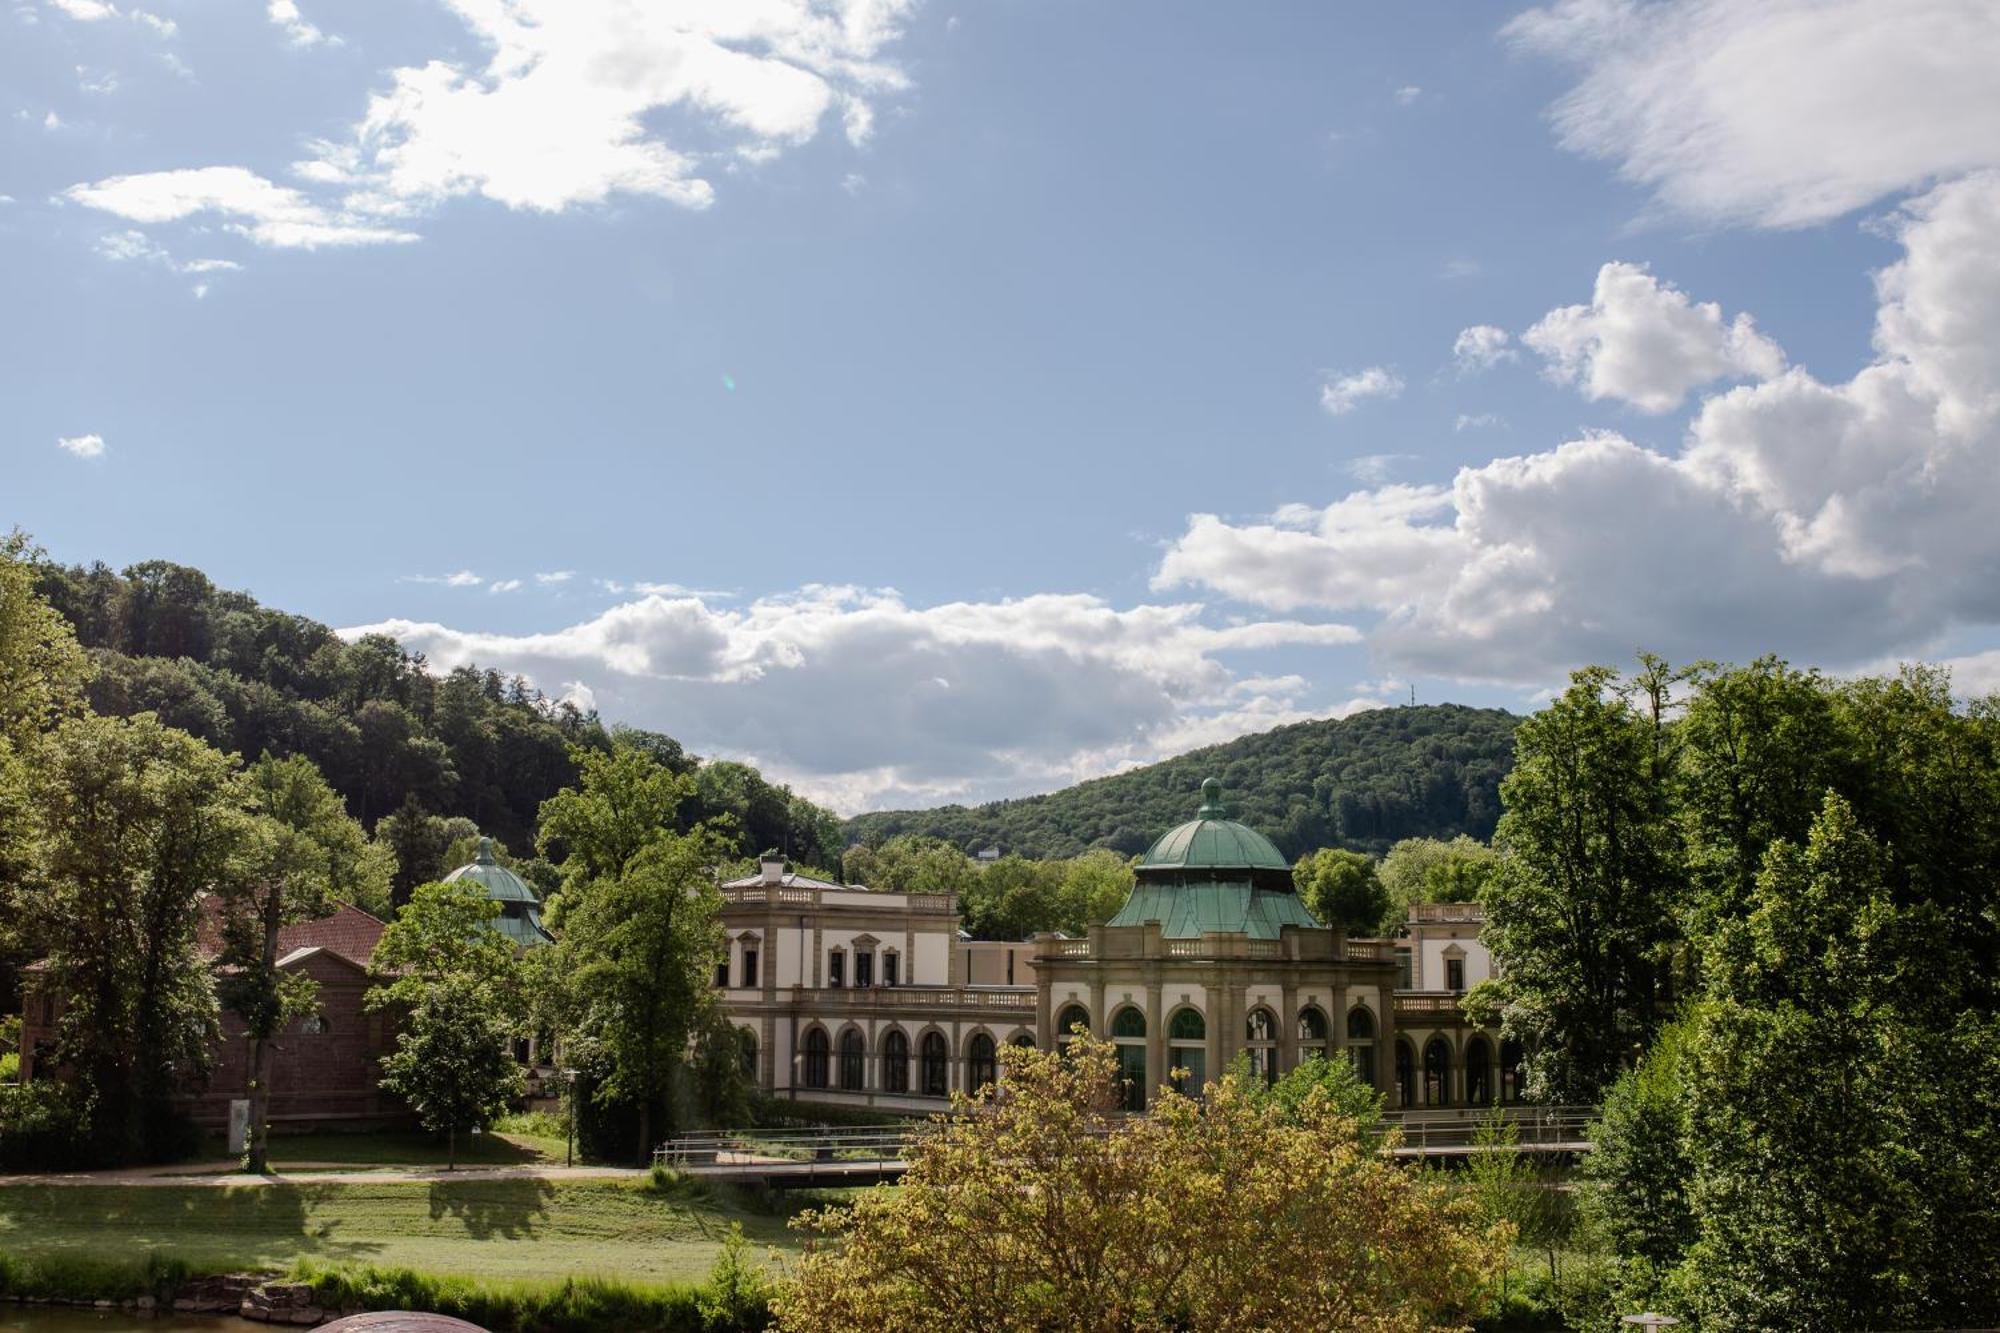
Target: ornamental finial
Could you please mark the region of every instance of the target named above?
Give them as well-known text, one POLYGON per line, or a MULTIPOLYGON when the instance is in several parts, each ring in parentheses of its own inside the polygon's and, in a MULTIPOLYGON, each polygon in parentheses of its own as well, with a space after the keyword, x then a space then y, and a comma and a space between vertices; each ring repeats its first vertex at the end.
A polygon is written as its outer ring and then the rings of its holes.
POLYGON ((1201 788, 1204 803, 1198 812, 1198 818, 1207 819, 1228 819, 1228 810, 1222 801, 1222 786, 1218 779, 1210 777, 1203 781, 1201 788))
POLYGON ((484 865, 496 864, 493 854, 493 840, 486 835, 479 838, 475 860, 475 864, 484 865))

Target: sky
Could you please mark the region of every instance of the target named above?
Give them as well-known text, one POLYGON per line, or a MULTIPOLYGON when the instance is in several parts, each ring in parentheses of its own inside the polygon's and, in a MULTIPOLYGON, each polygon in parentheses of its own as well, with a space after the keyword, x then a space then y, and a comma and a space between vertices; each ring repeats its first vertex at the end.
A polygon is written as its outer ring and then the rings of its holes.
POLYGON ((1966 694, 2000 684, 2000 13, 1990 0, 1558 0, 1541 6, 988 0, 6 0, 0 11, 0 514, 66 562, 171 559, 348 633, 390 632, 441 670, 476 661, 710 755, 744 759, 842 811, 1027 794, 1288 722, 1416 700, 1535 708, 1581 664, 1781 656, 1843 673, 1944 660, 1966 694))

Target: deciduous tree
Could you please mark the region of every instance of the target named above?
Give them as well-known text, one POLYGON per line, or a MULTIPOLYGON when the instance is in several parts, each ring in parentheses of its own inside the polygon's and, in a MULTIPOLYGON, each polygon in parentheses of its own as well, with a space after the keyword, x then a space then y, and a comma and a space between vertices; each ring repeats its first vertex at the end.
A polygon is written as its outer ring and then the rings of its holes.
POLYGON ((1340 849, 1322 848, 1299 860, 1293 871, 1293 881, 1306 907, 1323 922, 1356 936, 1373 934, 1389 903, 1388 895, 1378 875, 1375 860, 1367 854, 1340 849))
POLYGON ((920 1139, 899 1189, 865 1193, 851 1207, 810 1216, 817 1238, 775 1304, 781 1328, 797 1333, 866 1328, 895 1333, 1065 1329, 1101 1333, 1180 1329, 1413 1332, 1466 1326, 1502 1260, 1507 1232, 1482 1226, 1471 1205, 1447 1186, 1384 1160, 1325 1094, 1315 1094, 1284 1115, 1225 1076, 1201 1102, 1165 1090, 1147 1117, 1123 1116, 1112 1046, 1085 1036, 1072 1041, 1067 1054, 1008 1049, 1002 1079, 920 1139))

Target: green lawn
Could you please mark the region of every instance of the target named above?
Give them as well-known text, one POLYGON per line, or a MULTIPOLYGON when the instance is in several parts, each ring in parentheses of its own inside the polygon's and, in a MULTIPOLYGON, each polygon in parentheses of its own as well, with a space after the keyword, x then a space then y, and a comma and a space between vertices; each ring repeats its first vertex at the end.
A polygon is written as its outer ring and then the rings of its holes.
POLYGON ((735 1211, 685 1189, 673 1196, 650 1191, 642 1182, 514 1179, 439 1183, 337 1182, 249 1186, 0 1186, 0 1250, 28 1256, 54 1251, 125 1258, 154 1250, 204 1265, 279 1270, 304 1257, 328 1264, 374 1264, 490 1278, 533 1279, 589 1274, 633 1280, 685 1280, 705 1277, 731 1221, 739 1221, 755 1247, 795 1245, 784 1219, 735 1211))

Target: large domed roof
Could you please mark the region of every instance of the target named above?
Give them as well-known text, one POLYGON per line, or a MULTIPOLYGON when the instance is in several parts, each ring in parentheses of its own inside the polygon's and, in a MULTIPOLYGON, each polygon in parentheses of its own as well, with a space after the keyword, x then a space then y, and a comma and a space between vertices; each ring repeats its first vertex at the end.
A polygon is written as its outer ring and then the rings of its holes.
POLYGON ((1227 807, 1221 801, 1221 784, 1212 776, 1201 784, 1204 801, 1195 819, 1181 824, 1158 839, 1139 862, 1139 870, 1275 870, 1290 876, 1290 864, 1269 839, 1247 826, 1229 819, 1227 807))
POLYGON ((1204 802, 1194 819, 1175 828, 1155 842, 1136 867, 1136 882, 1126 902, 1107 924, 1116 927, 1157 923, 1167 938, 1193 938, 1209 932, 1235 932, 1275 940, 1285 926, 1321 928, 1295 893, 1290 864, 1267 837, 1229 818, 1218 781, 1210 777, 1202 786, 1204 802))
POLYGON ((499 864, 494 857, 492 839, 481 836, 474 861, 456 869, 445 877, 446 882, 465 880, 480 884, 487 897, 501 905, 501 915, 493 920, 492 926, 521 947, 533 947, 554 942, 552 937, 542 923, 540 897, 530 885, 512 870, 499 864))

